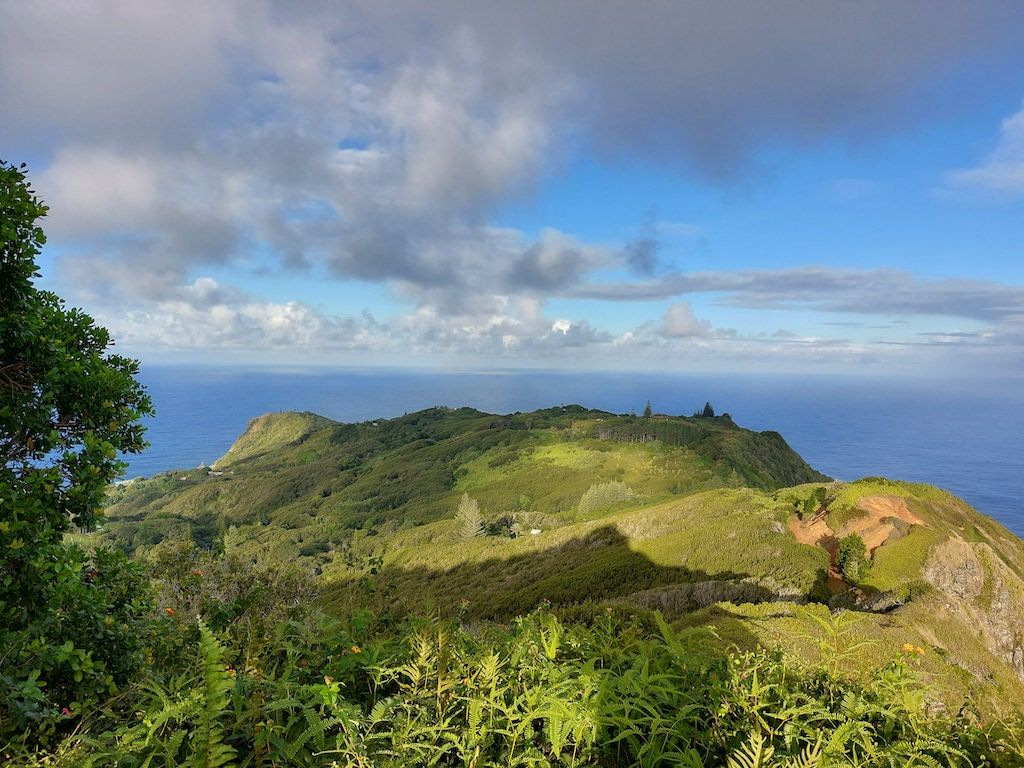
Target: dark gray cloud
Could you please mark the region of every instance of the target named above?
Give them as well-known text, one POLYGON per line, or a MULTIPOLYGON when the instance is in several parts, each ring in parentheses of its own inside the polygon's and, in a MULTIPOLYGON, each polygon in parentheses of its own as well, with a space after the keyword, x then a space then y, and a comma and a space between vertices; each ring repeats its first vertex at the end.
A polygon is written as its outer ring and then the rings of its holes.
POLYGON ((660 265, 659 254, 662 249, 662 243, 654 237, 640 237, 627 243, 623 249, 623 255, 628 266, 633 272, 643 275, 652 275, 660 265))
POLYGON ((797 0, 758 4, 707 0, 682 4, 666 0, 637 4, 541 1, 510 4, 445 2, 414 6, 366 1, 367 12, 397 45, 417 47, 421 36, 436 40, 452 34, 452 19, 457 19, 459 32, 471 36, 487 53, 488 76, 501 81, 508 63, 530 58, 546 69, 551 82, 568 81, 574 117, 584 130, 611 153, 642 151, 663 160, 680 161, 713 176, 731 175, 743 168, 753 149, 766 141, 813 141, 830 136, 861 137, 898 125, 931 108, 957 108, 956 95, 939 86, 929 91, 926 82, 1015 45, 1024 26, 1020 5, 1010 2, 969 4, 953 1, 827 3, 797 0))
MULTIPOLYGON (((918 114, 913 98, 922 78, 953 69, 1014 41, 1024 17, 1011 2, 968 7, 955 2, 821 4, 807 0, 760 5, 651 2, 642 7, 578 2, 513 4, 377 2, 285 4, 265 1, 210 4, 147 3, 145 12, 127 0, 64 8, 0 1, 6 20, 0 32, 0 101, 20 104, 0 125, 0 140, 16 148, 64 147, 48 177, 65 236, 131 227, 136 271, 179 260, 183 276, 194 263, 228 261, 261 244, 292 269, 324 260, 337 276, 435 285, 464 273, 467 259, 450 256, 470 238, 495 267, 530 289, 562 285, 571 275, 536 270, 517 248, 496 248, 485 227, 495 207, 529 190, 570 135, 587 137, 619 153, 652 153, 717 175, 736 173, 763 142, 806 142, 832 135, 854 137, 918 114), (309 221, 289 215, 294 206, 318 206, 332 215, 309 221)), ((642 275, 657 267, 656 241, 642 237, 625 250, 626 263, 642 275)))
MULTIPOLYGON (((290 118, 295 101, 308 107, 303 127, 314 133, 326 128, 371 143, 400 135, 380 116, 378 100, 389 93, 392 117, 430 121, 439 133, 411 135, 410 143, 428 142, 444 166, 459 165, 459 156, 484 135, 473 131, 473 122, 488 111, 498 121, 504 108, 521 113, 525 101, 543 105, 614 151, 652 151, 716 174, 736 169, 762 140, 813 140, 834 134, 856 135, 901 123, 932 100, 954 102, 956 95, 941 87, 922 92, 923 81, 986 57, 997 57, 1018 42, 1024 20, 1018 4, 1005 0, 970 5, 952 0, 839 3, 790 0, 755 5, 707 0, 682 4, 665 0, 636 4, 564 2, 476 3, 454 0, 429 3, 364 0, 334 3, 227 2, 148 2, 144 9, 128 0, 62 5, 4 0, 0 5, 6 22, 0 29, 0 95, 21 107, 6 117, 0 138, 22 142, 113 140, 135 143, 157 140, 180 147, 198 127, 229 127, 233 120, 290 118), (469 120, 432 95, 440 89, 461 90, 466 105, 497 95, 469 120)), ((458 183, 436 189, 437 193, 470 200, 458 183)), ((475 171, 471 151, 465 173, 475 171)))
POLYGON ((579 284, 595 266, 594 256, 585 249, 563 238, 550 234, 531 245, 514 259, 508 270, 508 281, 506 285, 514 290, 542 291, 548 293, 560 291, 579 284))

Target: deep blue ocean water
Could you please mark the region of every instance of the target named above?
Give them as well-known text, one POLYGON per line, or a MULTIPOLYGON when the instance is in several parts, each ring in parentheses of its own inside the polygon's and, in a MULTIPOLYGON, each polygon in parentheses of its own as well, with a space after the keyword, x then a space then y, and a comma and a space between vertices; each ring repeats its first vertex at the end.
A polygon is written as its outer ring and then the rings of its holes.
POLYGON ((262 368, 145 367, 141 375, 158 412, 148 423, 149 450, 129 458, 127 478, 208 463, 223 455, 252 418, 268 411, 307 410, 344 422, 392 417, 435 405, 470 406, 498 414, 573 403, 620 413, 640 412, 648 399, 657 413, 690 415, 710 400, 718 413, 729 412, 739 425, 756 430, 777 430, 816 470, 845 481, 875 475, 934 484, 946 488, 1024 537, 1024 393, 1016 383, 874 379, 832 376, 672 375, 615 373, 495 372, 434 372, 375 369, 361 370, 262 368))

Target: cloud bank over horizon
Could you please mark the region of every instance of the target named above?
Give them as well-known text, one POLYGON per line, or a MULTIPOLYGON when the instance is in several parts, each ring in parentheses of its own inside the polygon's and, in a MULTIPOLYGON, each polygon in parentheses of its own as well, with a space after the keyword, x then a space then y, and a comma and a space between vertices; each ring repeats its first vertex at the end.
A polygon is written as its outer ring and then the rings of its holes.
POLYGON ((30 160, 34 185, 49 205, 45 282, 108 325, 121 347, 144 358, 449 364, 808 370, 994 370, 1024 374, 1024 276, 1019 242, 1024 172, 1024 81, 1006 64, 1020 61, 1024 14, 1016 3, 777 3, 757 9, 733 3, 651 4, 342 2, 24 3, 0 0, 0 103, 19 105, 0 120, 0 145, 7 160, 30 160), (892 214, 897 199, 908 208, 875 239, 870 226, 892 214), (933 220, 961 229, 934 236, 933 220))

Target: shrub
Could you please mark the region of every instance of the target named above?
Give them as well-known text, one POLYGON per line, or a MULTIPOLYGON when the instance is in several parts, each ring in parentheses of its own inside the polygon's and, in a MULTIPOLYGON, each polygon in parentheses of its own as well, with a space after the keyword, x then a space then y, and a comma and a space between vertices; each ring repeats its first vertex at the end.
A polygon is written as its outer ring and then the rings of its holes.
POLYGON ((492 523, 485 526, 487 535, 500 536, 504 536, 510 538, 515 538, 521 534, 522 526, 517 520, 515 513, 510 512, 503 515, 492 523))
POLYGON ((865 544, 862 538, 856 534, 851 534, 841 539, 838 545, 836 559, 837 566, 845 579, 854 584, 865 577, 869 566, 865 544))
POLYGON ((619 481, 611 481, 604 483, 594 484, 581 496, 578 506, 579 513, 585 516, 633 498, 637 495, 625 484, 619 481))

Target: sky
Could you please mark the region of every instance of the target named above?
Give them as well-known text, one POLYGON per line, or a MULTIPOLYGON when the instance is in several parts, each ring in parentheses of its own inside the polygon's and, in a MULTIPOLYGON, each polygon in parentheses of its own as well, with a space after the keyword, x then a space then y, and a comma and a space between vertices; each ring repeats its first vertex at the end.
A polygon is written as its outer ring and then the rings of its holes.
POLYGON ((460 367, 1024 377, 1024 9, 1019 2, 818 2, 544 2, 175 0, 64 2, 0 0, 0 159, 28 163, 34 188, 49 206, 40 282, 111 329, 119 350, 151 363, 262 363, 460 367))

